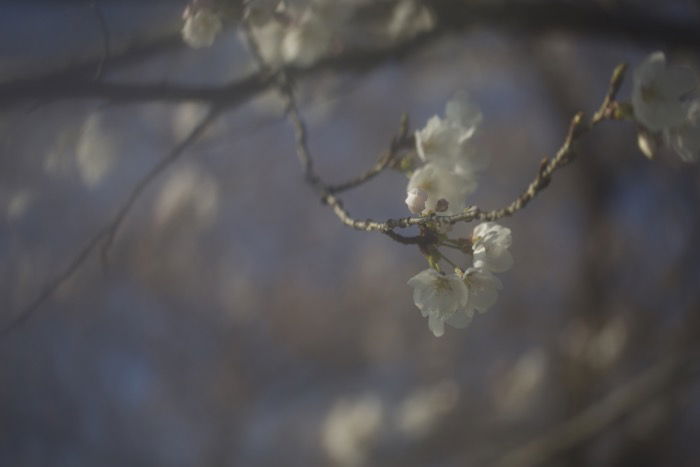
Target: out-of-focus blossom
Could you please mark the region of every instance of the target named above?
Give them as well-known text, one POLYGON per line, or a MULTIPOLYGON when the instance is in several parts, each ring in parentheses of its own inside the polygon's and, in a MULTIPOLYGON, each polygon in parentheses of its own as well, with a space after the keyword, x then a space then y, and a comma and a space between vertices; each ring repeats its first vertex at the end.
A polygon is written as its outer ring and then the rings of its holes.
POLYGON ((317 60, 326 54, 332 45, 334 33, 334 24, 328 18, 321 15, 314 9, 309 8, 302 15, 298 21, 290 26, 285 35, 282 42, 282 52, 285 62, 290 63, 294 63, 305 66, 309 65, 317 60))
POLYGON ((355 400, 341 400, 335 403, 327 417, 323 426, 322 439, 323 445, 330 458, 339 465, 349 467, 364 465, 366 461, 367 452, 371 447, 378 434, 384 418, 384 412, 381 400, 377 396, 368 395, 355 400))
POLYGON ((665 56, 663 52, 654 52, 647 57, 644 62, 635 69, 633 77, 632 103, 635 117, 639 123, 648 129, 655 132, 680 126, 686 118, 690 104, 688 98, 690 94, 697 86, 697 76, 693 70, 683 67, 667 67, 665 56))
POLYGON ((396 4, 393 11, 387 27, 387 30, 391 39, 396 40, 410 38, 420 33, 431 30, 435 25, 435 18, 428 8, 424 5, 414 0, 402 0, 396 4))
POLYGON ((465 92, 458 92, 446 105, 444 120, 437 115, 430 118, 425 127, 415 133, 416 149, 421 160, 440 164, 460 175, 471 176, 488 165, 488 158, 482 153, 475 151, 471 144, 471 139, 482 120, 482 114, 465 92))
POLYGON ((223 25, 220 17, 214 12, 207 8, 200 8, 196 9, 187 7, 184 14, 184 24, 182 30, 182 35, 183 39, 190 47, 197 48, 210 47, 222 29, 223 25))

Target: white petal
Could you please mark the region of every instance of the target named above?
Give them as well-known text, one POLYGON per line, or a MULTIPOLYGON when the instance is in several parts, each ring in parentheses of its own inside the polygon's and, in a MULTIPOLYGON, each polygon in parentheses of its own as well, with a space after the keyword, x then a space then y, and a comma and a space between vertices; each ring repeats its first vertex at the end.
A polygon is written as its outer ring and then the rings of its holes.
POLYGON ((482 120, 482 115, 479 109, 464 91, 460 91, 455 94, 451 100, 447 103, 445 111, 446 119, 454 125, 462 128, 463 132, 462 137, 470 138, 482 120))
POLYGON ((488 270, 478 267, 469 268, 465 273, 464 276, 469 288, 469 297, 468 310, 472 312, 476 310, 483 313, 495 303, 498 297, 498 292, 502 287, 501 281, 488 270))
POLYGON ((459 310, 446 319, 445 322, 451 326, 460 329, 464 328, 468 326, 472 320, 472 314, 468 314, 465 310, 459 310))
POLYGON ((441 337, 444 333, 444 324, 443 320, 434 315, 430 315, 428 323, 429 328, 433 333, 437 337, 441 337))

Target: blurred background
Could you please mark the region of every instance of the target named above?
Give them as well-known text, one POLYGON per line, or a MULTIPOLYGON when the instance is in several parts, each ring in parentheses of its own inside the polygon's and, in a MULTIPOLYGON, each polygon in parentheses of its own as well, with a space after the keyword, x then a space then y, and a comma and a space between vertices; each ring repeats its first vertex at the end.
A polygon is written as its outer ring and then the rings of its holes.
MULTIPOLYGON (((0 338, 0 466, 481 466, 498 465, 603 466, 696 466, 700 455, 700 387, 697 376, 700 289, 700 169, 663 150, 653 162, 637 151, 635 127, 629 122, 605 122, 581 142, 578 160, 555 175, 551 185, 522 212, 502 222, 513 230, 514 269, 500 276, 505 286, 496 305, 464 330, 451 329, 436 339, 414 305, 407 280, 427 265, 417 248, 345 227, 305 184, 294 151, 293 134, 274 91, 257 92, 218 118, 186 152, 146 187, 118 231, 106 267, 96 249, 28 318, 0 338)), ((188 99, 124 98, 92 90, 96 82, 215 87, 245 77, 255 69, 234 25, 229 25, 211 48, 192 50, 178 37, 185 1, 104 1, 2 2, 0 29, 0 324, 10 323, 62 274, 90 240, 113 218, 140 179, 181 141, 206 112, 206 104, 188 99)), ((408 112, 414 129, 422 127, 458 89, 467 90, 485 115, 476 142, 493 159, 470 202, 488 209, 500 208, 518 196, 534 176, 541 158, 555 153, 576 110, 592 113, 603 99, 613 67, 623 61, 635 65, 656 49, 665 51, 670 61, 700 67, 700 5, 693 1, 454 1, 425 2, 436 19, 432 31, 407 39, 412 45, 370 44, 386 51, 380 60, 358 67, 344 66, 342 49, 332 65, 307 71, 295 83, 319 174, 330 183, 346 180, 370 167, 397 131, 401 114, 408 112)), ((405 217, 405 175, 389 171, 344 196, 345 206, 359 219, 405 217)), ((631 73, 619 97, 629 99, 631 73)))

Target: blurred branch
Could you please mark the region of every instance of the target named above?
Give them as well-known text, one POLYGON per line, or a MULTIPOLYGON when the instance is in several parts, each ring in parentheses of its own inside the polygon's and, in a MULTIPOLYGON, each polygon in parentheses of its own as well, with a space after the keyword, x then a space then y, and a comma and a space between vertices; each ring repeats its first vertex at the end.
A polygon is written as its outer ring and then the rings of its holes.
POLYGON ((94 12, 100 29, 103 46, 103 55, 98 64, 95 75, 95 79, 98 80, 102 78, 103 72, 106 64, 110 56, 110 33, 107 21, 101 7, 99 0, 92 0, 90 5, 94 12))
MULTIPOLYGON (((325 184, 314 169, 312 156, 308 146, 308 131, 298 108, 289 76, 286 71, 283 69, 276 73, 276 86, 284 101, 288 118, 294 128, 297 155, 303 171, 306 182, 320 195, 322 202, 330 206, 342 223, 356 229, 365 231, 378 230, 386 233, 392 229, 384 227, 375 228, 379 223, 370 220, 362 221, 353 218, 344 207, 342 201, 332 193, 329 185, 325 184)), ((381 159, 377 165, 378 169, 370 171, 354 180, 342 185, 344 189, 355 187, 367 181, 386 167, 393 154, 398 149, 398 141, 407 138, 407 118, 403 116, 399 135, 393 141, 385 164, 381 159)), ((260 52, 254 37, 246 23, 244 29, 251 52, 263 72, 268 68, 260 52)), ((413 243, 410 238, 393 232, 389 235, 395 240, 405 243, 413 243)))
POLYGON ((398 134, 393 137, 388 151, 384 152, 373 166, 364 173, 348 181, 333 185, 327 185, 327 189, 329 193, 337 193, 355 188, 363 184, 373 178, 395 162, 397 154, 402 147, 410 147, 415 143, 409 132, 409 122, 407 114, 403 114, 401 120, 398 134))
MULTIPOLYGON (((308 145, 308 132, 297 106, 288 71, 283 68, 274 74, 274 82, 285 102, 286 112, 295 132, 296 152, 307 182, 320 196, 322 201, 330 207, 342 223, 358 230, 368 231, 393 232, 388 236, 402 243, 417 243, 410 237, 405 237, 392 231, 397 228, 404 228, 412 226, 424 226, 429 223, 452 224, 463 221, 484 220, 495 220, 512 215, 522 209, 539 193, 548 186, 554 173, 571 162, 575 157, 575 143, 602 121, 613 118, 616 108, 615 98, 621 87, 627 66, 621 63, 612 73, 608 90, 601 104, 589 122, 585 122, 582 112, 577 113, 572 120, 564 142, 552 159, 542 159, 537 175, 524 192, 508 206, 499 210, 485 211, 475 206, 469 207, 462 213, 450 216, 431 215, 424 217, 412 217, 397 219, 390 219, 382 222, 370 219, 360 220, 352 217, 338 197, 333 193, 358 186, 367 181, 387 167, 389 162, 381 159, 375 166, 366 173, 346 183, 335 186, 327 185, 314 170, 312 157, 308 145)), ((262 72, 268 75, 272 73, 263 58, 249 28, 244 25, 247 41, 251 51, 262 72)), ((407 124, 404 116, 399 136, 393 140, 387 159, 391 158, 396 149, 397 140, 407 138, 407 124)))
MULTIPOLYGON (((652 12, 622 8, 607 8, 599 5, 586 3, 538 1, 534 2, 480 0, 425 0, 425 4, 433 10, 437 19, 437 25, 433 30, 386 47, 364 48, 352 48, 307 67, 288 67, 286 73, 291 80, 326 70, 345 71, 358 71, 367 70, 391 60, 404 58, 435 39, 456 31, 462 31, 474 26, 488 26, 524 35, 539 35, 555 32, 565 32, 644 44, 700 48, 700 29, 699 24, 660 18, 652 12)), ((7 104, 29 99, 88 98, 143 101, 164 100, 195 100, 216 102, 229 96, 232 89, 245 88, 252 94, 267 90, 272 83, 261 73, 221 86, 205 86, 197 87, 175 84, 95 83, 93 77, 85 75, 87 71, 101 68, 102 56, 99 60, 80 65, 62 72, 29 79, 21 79, 0 84, 0 102, 7 104)), ((182 45, 179 35, 165 37, 149 45, 132 49, 118 56, 111 52, 110 67, 147 58, 182 45)), ((383 2, 365 7, 370 12, 383 2)))
POLYGON ((43 291, 31 302, 25 307, 6 325, 0 331, 0 337, 5 336, 26 321, 57 290, 78 271, 83 264, 98 247, 102 244, 102 259, 105 264, 112 244, 130 210, 148 185, 160 174, 182 156, 188 147, 194 143, 225 108, 224 106, 216 106, 211 108, 207 115, 190 131, 188 135, 149 171, 141 179, 132 189, 126 199, 113 218, 94 235, 62 272, 46 285, 43 291))
POLYGON ((655 396, 674 387, 680 381, 689 379, 694 376, 691 372, 690 358, 669 358, 656 364, 606 396, 577 415, 542 436, 513 451, 507 453, 495 464, 499 467, 527 467, 541 465, 554 458, 558 455, 588 440, 625 416, 631 413, 641 405, 655 396))

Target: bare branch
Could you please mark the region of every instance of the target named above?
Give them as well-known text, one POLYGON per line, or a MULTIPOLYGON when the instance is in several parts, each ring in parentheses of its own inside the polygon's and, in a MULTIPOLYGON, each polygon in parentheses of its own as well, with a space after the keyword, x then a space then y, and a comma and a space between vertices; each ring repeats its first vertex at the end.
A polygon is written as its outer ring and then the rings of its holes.
POLYGON ((95 13, 96 18, 100 28, 103 46, 103 56, 99 61, 96 69, 95 78, 97 80, 101 79, 106 64, 110 56, 110 34, 108 25, 100 4, 98 0, 91 0, 91 7, 95 13))
POLYGON ((554 172, 570 163, 575 157, 575 143, 597 125, 605 120, 614 118, 615 98, 621 85, 626 68, 624 64, 617 67, 612 75, 608 91, 601 105, 589 123, 585 121, 582 113, 576 114, 570 124, 565 140, 553 158, 542 160, 537 174, 535 178, 521 195, 509 205, 501 209, 490 211, 485 211, 475 206, 469 207, 462 213, 449 216, 432 215, 425 217, 411 217, 396 219, 390 219, 382 222, 369 219, 364 221, 358 221, 351 218, 340 202, 334 198, 324 197, 324 201, 332 207, 343 223, 359 230, 384 232, 398 228, 403 228, 431 223, 452 224, 463 221, 467 222, 475 220, 495 220, 512 215, 523 208, 548 185, 554 172))
POLYGON ((63 271, 45 286, 44 290, 26 306, 6 325, 0 331, 0 337, 4 336, 16 329, 35 313, 61 286, 75 274, 95 250, 102 244, 102 260, 106 261, 109 250, 124 220, 139 197, 150 183, 180 157, 190 145, 196 141, 220 113, 224 110, 224 106, 211 107, 208 114, 191 130, 189 134, 162 159, 135 185, 124 203, 113 218, 92 237, 63 271))
MULTIPOLYGON (((366 71, 393 59, 403 59, 434 40, 455 31, 463 31, 475 25, 500 28, 525 35, 540 35, 555 31, 585 34, 642 43, 700 47, 700 29, 697 24, 663 19, 644 11, 636 11, 627 6, 623 10, 606 8, 592 4, 537 2, 495 2, 488 0, 463 1, 445 0, 426 0, 425 3, 436 13, 437 25, 433 30, 385 47, 365 48, 350 48, 339 54, 325 58, 307 67, 287 67, 286 73, 291 80, 326 70, 347 71, 366 71)), ((232 88, 245 87, 249 93, 260 93, 273 84, 263 76, 249 76, 239 83, 231 83, 221 86, 194 87, 175 84, 142 84, 94 83, 92 76, 86 76, 86 72, 100 67, 100 59, 64 72, 31 79, 22 79, 0 84, 0 102, 6 104, 28 99, 97 98, 146 101, 161 100, 197 100, 215 103, 231 94, 232 88), (254 82, 259 85, 247 88, 243 82, 254 82)), ((152 44, 118 56, 112 51, 110 63, 113 67, 145 58, 183 45, 179 35, 172 35, 152 44)))
POLYGON ((341 183, 327 186, 328 192, 332 194, 337 193, 355 188, 365 183, 373 178, 395 162, 396 157, 399 151, 402 147, 409 146, 414 141, 409 136, 409 122, 407 114, 403 114, 401 120, 398 134, 393 137, 388 151, 384 152, 373 166, 364 173, 348 181, 341 183))
POLYGON ((668 390, 683 377, 688 377, 689 363, 678 358, 668 358, 653 366, 627 383, 617 388, 601 400, 595 403, 582 412, 544 435, 505 455, 495 464, 499 467, 531 467, 543 464, 569 449, 588 440, 639 407, 645 402, 664 391, 668 390))
POLYGON ((193 142, 195 142, 220 113, 224 109, 221 107, 212 107, 209 112, 190 132, 180 143, 175 146, 167 156, 162 159, 148 172, 143 177, 133 188, 126 200, 111 222, 107 230, 101 253, 102 254, 103 264, 107 264, 109 251, 120 228, 131 209, 145 188, 161 173, 177 160, 193 142))

